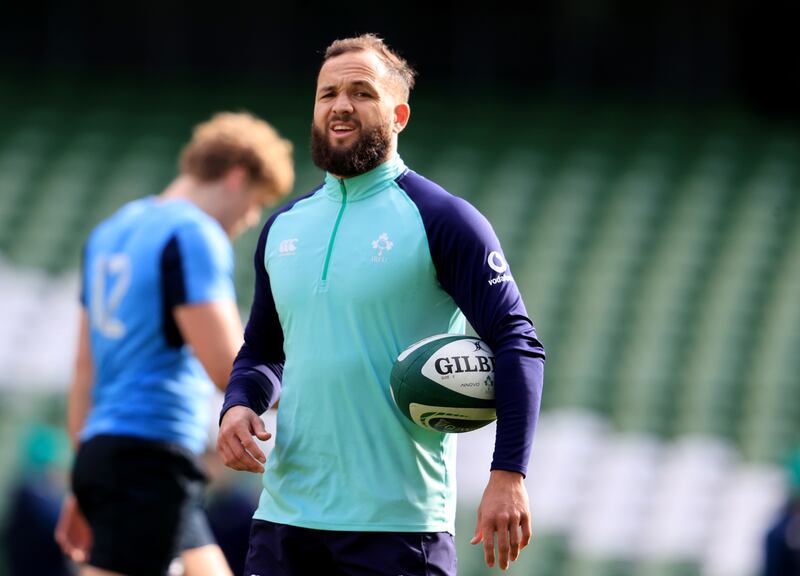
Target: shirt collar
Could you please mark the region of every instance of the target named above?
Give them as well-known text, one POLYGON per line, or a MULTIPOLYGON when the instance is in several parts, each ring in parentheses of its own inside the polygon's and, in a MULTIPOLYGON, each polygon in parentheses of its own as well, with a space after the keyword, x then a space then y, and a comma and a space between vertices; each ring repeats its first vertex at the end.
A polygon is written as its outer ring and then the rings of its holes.
POLYGON ((347 200, 352 201, 363 199, 383 189, 387 183, 395 179, 408 169, 398 154, 394 154, 392 158, 366 173, 341 180, 327 172, 325 176, 324 188, 326 195, 340 202, 343 196, 343 188, 346 192, 347 200))

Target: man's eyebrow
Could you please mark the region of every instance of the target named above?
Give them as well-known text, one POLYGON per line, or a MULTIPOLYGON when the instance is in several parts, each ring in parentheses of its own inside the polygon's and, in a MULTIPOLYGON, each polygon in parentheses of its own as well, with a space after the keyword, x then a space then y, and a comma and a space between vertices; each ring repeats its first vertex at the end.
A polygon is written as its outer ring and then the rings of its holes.
POLYGON ((369 81, 363 80, 358 80, 353 82, 352 81, 352 85, 356 87, 364 87, 372 89, 376 88, 375 87, 374 83, 369 81))

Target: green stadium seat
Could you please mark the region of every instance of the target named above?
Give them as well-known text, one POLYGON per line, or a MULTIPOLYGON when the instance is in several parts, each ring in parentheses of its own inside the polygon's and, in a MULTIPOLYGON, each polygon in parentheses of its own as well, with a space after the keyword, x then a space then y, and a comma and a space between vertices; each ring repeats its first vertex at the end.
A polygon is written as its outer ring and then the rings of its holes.
POLYGON ((698 306, 693 344, 687 351, 680 419, 680 429, 689 432, 708 432, 733 438, 736 434, 736 424, 742 408, 739 399, 745 384, 743 378, 750 356, 757 319, 760 315, 765 281, 775 266, 775 249, 783 240, 783 229, 775 224, 775 206, 786 206, 792 194, 786 178, 776 180, 772 171, 763 172, 763 166, 748 180, 743 180, 739 200, 732 204, 714 264, 708 270, 708 277, 698 306))
POLYGON ((624 430, 638 430, 664 435, 670 433, 674 427, 675 403, 684 387, 681 369, 687 341, 691 341, 693 328, 693 299, 701 284, 703 270, 707 269, 713 257, 714 230, 721 217, 721 207, 725 201, 726 190, 718 158, 706 155, 697 162, 695 169, 687 173, 662 208, 657 221, 657 230, 648 249, 647 257, 638 273, 639 277, 636 288, 631 294, 629 316, 630 327, 619 351, 617 402, 613 410, 614 421, 624 430))
POLYGON ((425 176, 435 181, 449 191, 466 199, 475 204, 479 203, 477 197, 483 185, 485 166, 482 155, 476 149, 463 146, 450 146, 441 151, 440 155, 436 157, 431 161, 428 172, 425 176))

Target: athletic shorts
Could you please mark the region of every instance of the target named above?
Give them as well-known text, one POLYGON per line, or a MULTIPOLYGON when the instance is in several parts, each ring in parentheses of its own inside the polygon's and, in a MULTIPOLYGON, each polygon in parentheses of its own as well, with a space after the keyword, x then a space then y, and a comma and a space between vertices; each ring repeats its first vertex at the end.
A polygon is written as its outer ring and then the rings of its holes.
POLYGON ((456 554, 453 536, 446 532, 425 533, 409 532, 356 532, 316 530, 257 520, 251 526, 250 543, 244 576, 304 576, 308 575, 335 576, 456 576, 456 554))
POLYGON ((153 576, 166 574, 170 563, 181 551, 215 543, 202 506, 206 477, 195 455, 178 445, 129 437, 104 435, 92 438, 80 446, 72 473, 72 487, 79 504, 93 531, 93 543, 88 564, 95 567, 132 576, 153 576))

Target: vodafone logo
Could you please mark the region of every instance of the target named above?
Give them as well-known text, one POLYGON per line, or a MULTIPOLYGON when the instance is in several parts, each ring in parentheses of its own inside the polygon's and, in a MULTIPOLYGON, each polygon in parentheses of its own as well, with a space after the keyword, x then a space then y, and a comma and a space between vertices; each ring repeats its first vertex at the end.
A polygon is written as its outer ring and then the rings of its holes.
POLYGON ((487 259, 487 265, 494 271, 500 275, 487 281, 489 285, 493 285, 513 281, 513 275, 504 273, 508 270, 508 264, 500 253, 496 251, 491 251, 487 259))
POLYGON ((492 251, 489 255, 487 261, 488 264, 491 269, 500 274, 504 273, 508 269, 508 265, 501 254, 496 251, 492 251))

